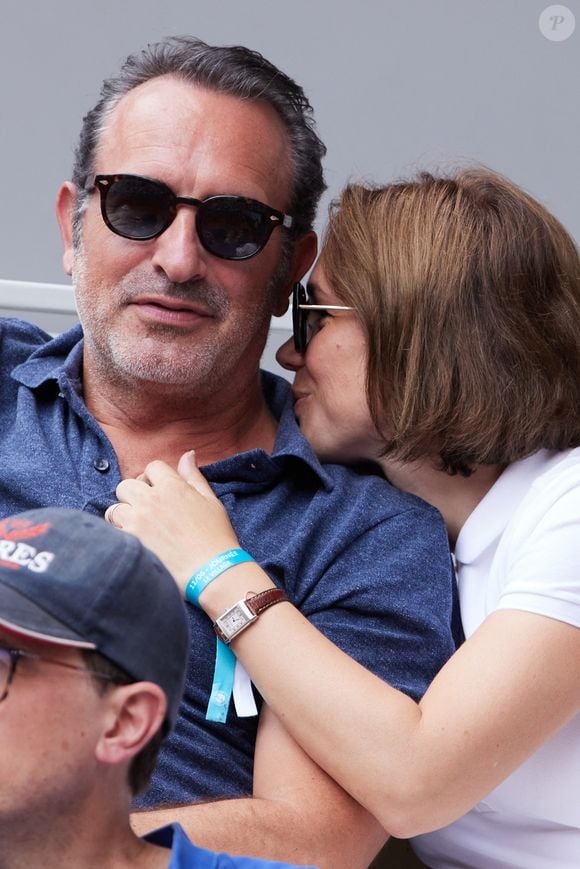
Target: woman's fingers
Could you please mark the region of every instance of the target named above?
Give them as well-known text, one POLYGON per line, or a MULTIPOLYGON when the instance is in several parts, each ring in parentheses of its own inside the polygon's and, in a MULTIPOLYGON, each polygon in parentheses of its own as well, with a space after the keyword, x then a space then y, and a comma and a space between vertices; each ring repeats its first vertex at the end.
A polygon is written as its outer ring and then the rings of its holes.
POLYGON ((215 497, 211 488, 197 466, 194 450, 189 450, 181 456, 176 471, 168 464, 160 460, 156 460, 149 463, 137 480, 153 487, 170 483, 179 479, 184 481, 202 495, 211 497, 215 497))
POLYGON ((176 471, 168 464, 160 460, 154 460, 147 465, 138 479, 150 485, 155 485, 160 484, 169 480, 178 478, 176 471))
POLYGON ((203 495, 213 497, 213 491, 205 478, 197 466, 196 458, 194 449, 182 454, 177 467, 177 471, 181 478, 203 495))
POLYGON ((108 522, 139 537, 143 543, 157 554, 173 574, 183 591, 189 578, 201 565, 221 552, 239 545, 225 509, 197 467, 194 452, 190 451, 182 456, 178 467, 179 473, 164 462, 156 461, 149 463, 140 478, 123 480, 116 488, 117 502, 107 509, 105 517, 108 522))
POLYGON ((118 514, 118 511, 124 506, 119 502, 115 502, 106 509, 104 514, 104 518, 106 522, 117 528, 122 528, 121 518, 118 514))
POLYGON ((116 494, 118 501, 130 504, 137 503, 142 499, 147 497, 150 493, 151 485, 144 480, 128 478, 120 482, 116 489, 116 494))

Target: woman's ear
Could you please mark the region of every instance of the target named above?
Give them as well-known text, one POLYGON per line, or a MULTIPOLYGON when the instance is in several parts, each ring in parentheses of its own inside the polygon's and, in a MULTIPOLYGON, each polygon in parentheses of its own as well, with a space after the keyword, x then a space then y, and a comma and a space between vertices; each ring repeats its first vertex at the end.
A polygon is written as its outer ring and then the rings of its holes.
POLYGON ((103 731, 96 747, 96 758, 104 764, 116 764, 131 760, 150 740, 163 724, 167 708, 166 696, 158 685, 148 682, 139 682, 128 685, 116 686, 108 695, 108 704, 103 731))

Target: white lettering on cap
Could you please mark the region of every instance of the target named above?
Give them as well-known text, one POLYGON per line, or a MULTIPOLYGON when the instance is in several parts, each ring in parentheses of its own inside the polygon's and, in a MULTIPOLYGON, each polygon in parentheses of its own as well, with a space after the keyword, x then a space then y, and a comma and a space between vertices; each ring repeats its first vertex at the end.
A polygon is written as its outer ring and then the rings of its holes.
POLYGON ((0 561, 9 566, 14 565, 15 568, 24 567, 34 572, 39 573, 45 572, 54 558, 54 553, 47 551, 39 551, 28 544, 4 539, 0 541, 0 561))

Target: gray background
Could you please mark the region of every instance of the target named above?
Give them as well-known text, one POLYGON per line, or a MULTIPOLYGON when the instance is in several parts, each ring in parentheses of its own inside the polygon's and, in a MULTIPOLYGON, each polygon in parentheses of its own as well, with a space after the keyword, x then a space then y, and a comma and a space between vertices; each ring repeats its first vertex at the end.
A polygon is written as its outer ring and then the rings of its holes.
POLYGON ((329 196, 336 195, 348 177, 384 180, 422 168, 475 159, 503 172, 535 194, 554 211, 574 235, 580 239, 578 155, 580 151, 580 114, 577 107, 580 78, 580 0, 566 2, 576 17, 576 32, 565 42, 550 42, 539 32, 538 17, 549 3, 530 0, 317 0, 159 0, 0 0, 0 152, 2 169, 0 223, 0 278, 44 282, 65 282, 60 263, 60 243, 53 213, 55 195, 61 181, 69 176, 73 149, 83 113, 96 101, 101 80, 115 69, 128 53, 167 34, 190 33, 215 43, 242 43, 259 50, 302 83, 315 108, 320 132, 328 146, 326 172, 330 190, 321 208, 319 228, 323 223, 329 196))

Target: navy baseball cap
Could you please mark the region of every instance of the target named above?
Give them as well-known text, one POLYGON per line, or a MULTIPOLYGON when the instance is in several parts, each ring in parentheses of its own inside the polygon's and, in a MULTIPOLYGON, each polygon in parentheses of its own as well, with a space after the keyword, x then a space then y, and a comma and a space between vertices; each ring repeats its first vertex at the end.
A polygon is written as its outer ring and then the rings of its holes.
POLYGON ((184 603, 172 577, 156 556, 142 545, 136 537, 113 527, 97 516, 61 508, 47 508, 29 511, 0 521, 0 625, 20 635, 64 646, 96 650, 121 668, 136 681, 151 681, 162 688, 168 699, 167 721, 171 727, 175 721, 182 694, 189 644, 189 635, 184 603))

